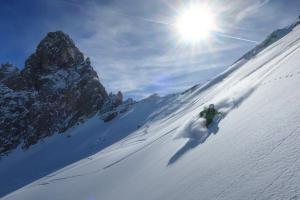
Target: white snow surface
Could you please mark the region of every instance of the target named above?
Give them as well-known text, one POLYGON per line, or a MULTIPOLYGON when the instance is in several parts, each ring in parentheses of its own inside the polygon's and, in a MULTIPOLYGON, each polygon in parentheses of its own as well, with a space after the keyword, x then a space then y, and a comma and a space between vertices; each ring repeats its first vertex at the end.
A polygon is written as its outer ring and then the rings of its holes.
POLYGON ((107 124, 95 117, 61 135, 48 138, 26 151, 16 150, 0 161, 0 190, 2 194, 10 192, 28 183, 31 183, 3 197, 3 200, 50 200, 54 199, 103 200, 157 200, 161 199, 174 200, 197 200, 201 199, 228 200, 255 199, 293 200, 300 199, 300 58, 300 28, 296 27, 293 31, 261 52, 249 61, 241 60, 206 85, 197 87, 180 94, 163 97, 153 96, 136 104, 127 112, 107 124), (223 118, 215 123, 207 129, 202 126, 203 120, 196 118, 200 111, 211 102, 223 113, 223 118))

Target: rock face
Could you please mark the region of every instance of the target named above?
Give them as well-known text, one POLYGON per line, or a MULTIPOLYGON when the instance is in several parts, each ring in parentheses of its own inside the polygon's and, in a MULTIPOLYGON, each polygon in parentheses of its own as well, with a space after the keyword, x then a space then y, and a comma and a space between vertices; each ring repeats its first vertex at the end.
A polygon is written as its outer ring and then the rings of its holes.
POLYGON ((132 105, 136 103, 133 99, 130 98, 124 101, 123 100, 123 95, 120 90, 117 94, 114 94, 110 93, 106 101, 105 102, 103 107, 99 113, 99 117, 105 122, 108 122, 112 120, 118 116, 120 114, 127 112, 132 105))
POLYGON ((81 118, 90 117, 100 110, 108 99, 108 95, 105 89, 100 82, 96 72, 92 68, 89 58, 84 59, 84 56, 75 45, 68 35, 60 31, 48 33, 46 37, 39 43, 35 53, 28 58, 25 63, 25 68, 21 71, 11 65, 7 64, 1 65, 0 70, 0 153, 6 152, 14 148, 22 142, 25 148, 35 143, 41 138, 51 135, 56 132, 63 132, 70 127, 77 123, 81 118))

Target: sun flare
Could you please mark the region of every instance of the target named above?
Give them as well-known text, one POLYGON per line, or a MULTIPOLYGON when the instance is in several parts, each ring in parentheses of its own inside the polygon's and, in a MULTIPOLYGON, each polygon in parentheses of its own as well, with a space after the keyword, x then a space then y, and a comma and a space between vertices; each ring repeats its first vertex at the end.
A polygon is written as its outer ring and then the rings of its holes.
POLYGON ((196 43, 202 40, 206 39, 211 35, 212 31, 216 28, 215 17, 211 10, 206 6, 202 5, 191 4, 180 12, 179 15, 176 20, 175 28, 179 35, 182 40, 191 43, 196 43))

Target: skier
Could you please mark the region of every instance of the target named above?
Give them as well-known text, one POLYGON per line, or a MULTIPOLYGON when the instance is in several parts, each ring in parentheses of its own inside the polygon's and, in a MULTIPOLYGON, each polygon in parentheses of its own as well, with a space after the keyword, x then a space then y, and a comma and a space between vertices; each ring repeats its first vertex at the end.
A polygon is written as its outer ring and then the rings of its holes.
POLYGON ((207 127, 212 123, 215 116, 219 114, 221 114, 221 112, 219 112, 215 109, 214 104, 210 104, 209 107, 210 108, 206 108, 205 106, 204 110, 200 112, 199 117, 207 119, 206 120, 206 127, 207 127))

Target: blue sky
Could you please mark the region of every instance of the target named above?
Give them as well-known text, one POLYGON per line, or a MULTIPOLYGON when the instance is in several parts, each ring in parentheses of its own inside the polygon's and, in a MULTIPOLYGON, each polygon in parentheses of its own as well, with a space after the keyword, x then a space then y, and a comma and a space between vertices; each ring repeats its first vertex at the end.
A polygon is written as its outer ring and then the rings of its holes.
MULTIPOLYGON (((69 34, 83 53, 91 58, 92 64, 99 76, 101 81, 109 92, 123 91, 127 97, 141 98, 154 93, 165 94, 182 91, 197 83, 201 83, 227 67, 248 50, 254 47, 254 43, 214 35, 208 40, 194 46, 179 42, 178 36, 171 25, 178 14, 178 11, 189 1, 177 0, 86 0, 0 0, 0 63, 8 61, 22 68, 27 57, 34 52, 39 41, 50 31, 61 30, 69 34)), ((219 27, 223 34, 260 42, 271 32, 276 29, 291 24, 300 14, 300 0, 210 0, 211 8, 217 17, 219 27)))

